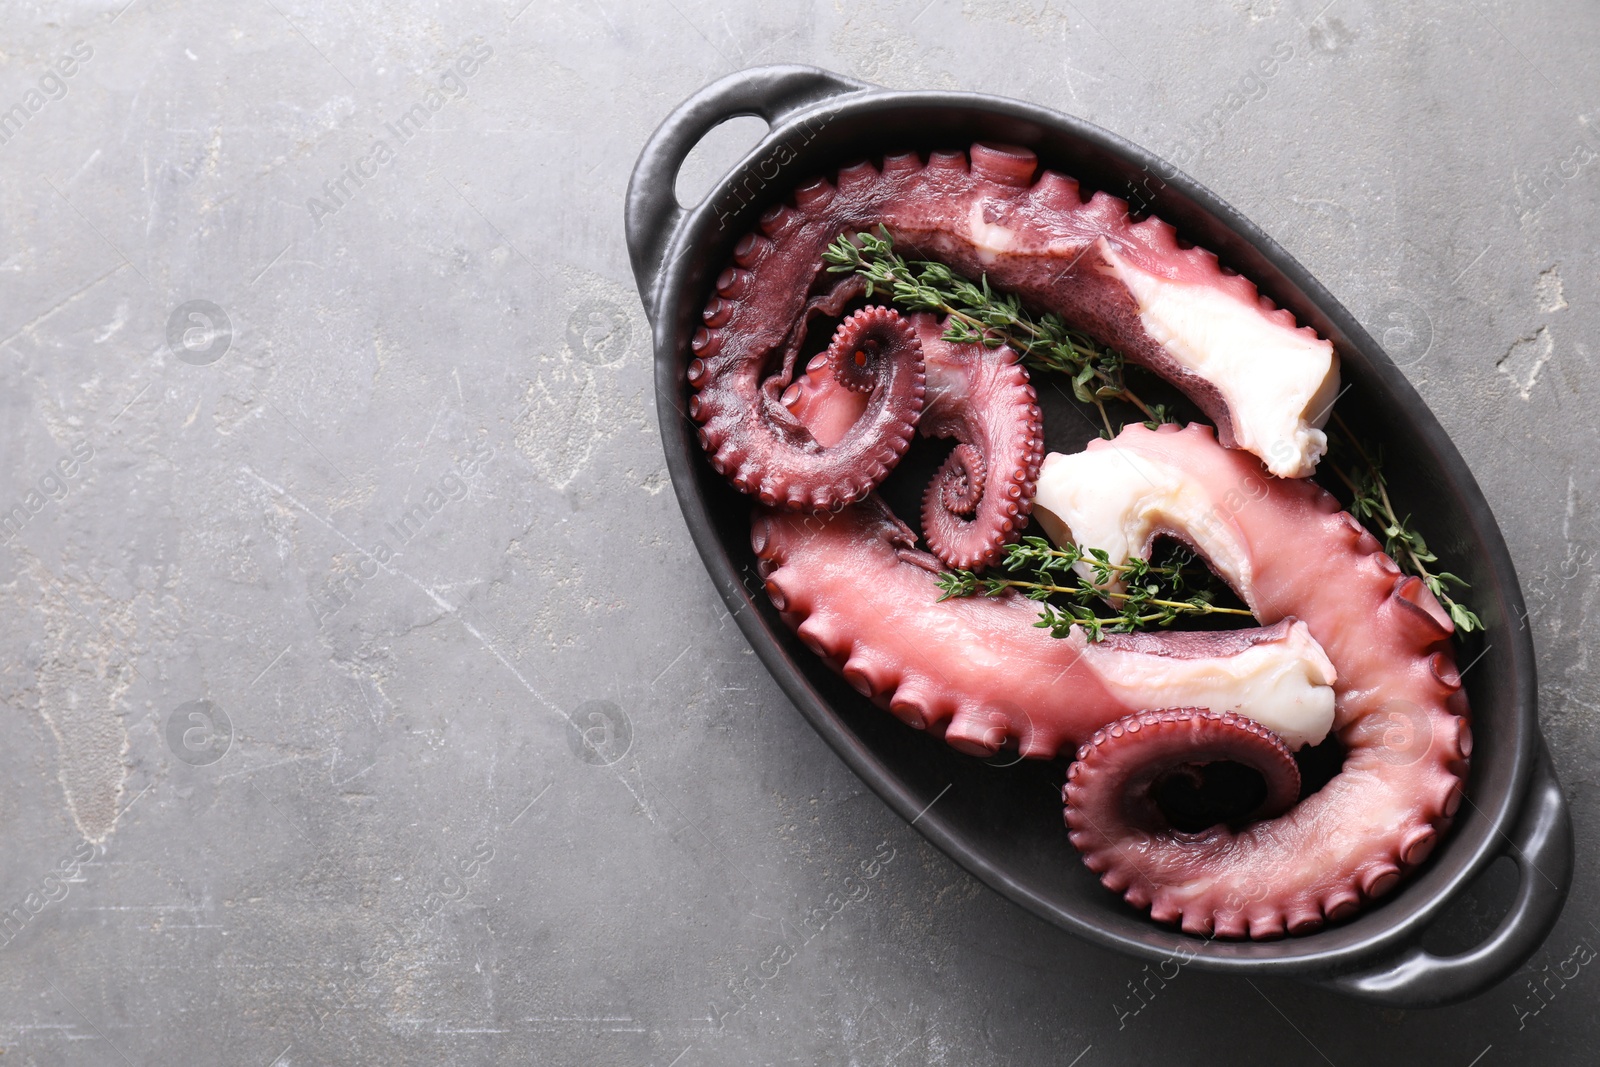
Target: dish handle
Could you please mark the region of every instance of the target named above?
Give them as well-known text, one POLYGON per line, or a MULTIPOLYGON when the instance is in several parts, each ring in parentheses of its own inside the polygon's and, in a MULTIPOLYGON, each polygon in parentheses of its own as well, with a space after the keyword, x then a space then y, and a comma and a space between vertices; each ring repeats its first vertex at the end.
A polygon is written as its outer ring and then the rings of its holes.
POLYGON ((663 260, 671 236, 688 212, 676 199, 675 186, 680 166, 700 140, 723 121, 743 115, 756 115, 775 129, 796 113, 834 96, 866 90, 873 87, 816 67, 800 65, 770 65, 736 72, 710 84, 671 112, 645 145, 635 165, 627 191, 625 205, 625 233, 636 281, 652 326, 657 318, 659 281, 667 265, 663 260))
POLYGON ((1371 969, 1320 980, 1319 984, 1351 996, 1393 1007, 1429 1007, 1461 1001, 1480 994, 1511 975, 1548 936, 1558 917, 1573 876, 1573 834, 1567 803, 1556 778, 1547 749, 1541 748, 1523 814, 1510 840, 1510 856, 1517 865, 1520 879, 1513 906, 1489 939, 1469 952, 1447 957, 1438 957, 1417 946, 1371 969))

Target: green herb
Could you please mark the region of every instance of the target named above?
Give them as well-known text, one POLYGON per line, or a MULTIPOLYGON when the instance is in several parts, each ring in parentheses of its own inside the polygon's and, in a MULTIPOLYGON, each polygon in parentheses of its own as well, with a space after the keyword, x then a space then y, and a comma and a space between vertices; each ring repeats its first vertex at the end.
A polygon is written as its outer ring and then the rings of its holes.
POLYGON ((840 236, 822 255, 832 273, 854 272, 865 279, 868 298, 881 289, 896 304, 907 310, 937 312, 947 317, 945 340, 955 343, 980 343, 992 349, 1007 344, 1020 353, 1030 369, 1063 373, 1070 377, 1075 398, 1098 409, 1108 440, 1117 433, 1104 401, 1120 399, 1141 411, 1149 428, 1174 419, 1163 404, 1147 404, 1125 384, 1125 357, 1070 328, 1053 312, 1035 317, 1023 308, 1017 295, 993 293, 985 276, 975 283, 936 261, 909 261, 895 252, 886 227, 879 232, 840 236))
POLYGON ((1445 608, 1458 629, 1464 633, 1483 630, 1484 626, 1477 615, 1450 595, 1448 589, 1470 589, 1469 583, 1450 572, 1432 573, 1426 565, 1437 562, 1437 556, 1430 551, 1422 535, 1411 526, 1411 515, 1399 519, 1391 502, 1382 468, 1382 449, 1369 454, 1339 414, 1332 417, 1340 430, 1339 441, 1347 444, 1360 462, 1353 475, 1329 459, 1329 466, 1352 493, 1351 513, 1368 524, 1382 537, 1385 550, 1404 570, 1420 578, 1445 608))
POLYGON ((1105 632, 1128 632, 1150 625, 1169 626, 1182 615, 1221 614, 1251 616, 1249 610, 1215 606, 1213 589, 1187 590, 1185 576, 1197 572, 1184 558, 1167 565, 1156 565, 1138 557, 1113 565, 1104 549, 1085 549, 1075 545, 1057 548, 1041 537, 1030 536, 1011 546, 999 567, 1007 574, 1027 576, 1007 578, 981 576, 970 570, 949 571, 939 575, 940 600, 977 595, 995 596, 1014 588, 1033 600, 1043 602, 1037 627, 1049 629, 1053 637, 1066 638, 1075 624, 1082 627, 1090 641, 1100 641, 1105 632), (1099 616, 1091 605, 1094 601, 1107 601, 1119 611, 1115 616, 1099 616), (1087 577, 1072 569, 1079 563, 1088 563, 1092 575, 1087 577), (1049 603, 1051 597, 1062 597, 1066 603, 1049 603))

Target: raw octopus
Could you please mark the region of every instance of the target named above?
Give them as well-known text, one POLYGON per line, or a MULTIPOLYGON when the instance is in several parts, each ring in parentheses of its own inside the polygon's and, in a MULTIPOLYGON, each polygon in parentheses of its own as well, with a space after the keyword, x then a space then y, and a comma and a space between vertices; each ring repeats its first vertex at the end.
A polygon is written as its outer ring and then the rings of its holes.
POLYGON ((1050 758, 1077 747, 1064 795, 1071 838, 1106 885, 1159 920, 1212 936, 1265 938, 1309 931, 1391 890, 1404 870, 1422 863, 1455 812, 1472 742, 1443 610, 1417 578, 1407 578, 1330 495, 1305 480, 1327 444, 1320 429, 1338 389, 1333 349, 1199 249, 1181 247, 1163 221, 1131 222, 1123 202, 1099 193, 1084 203, 1073 181, 1048 171, 1034 183, 1035 160, 1026 150, 976 144, 970 153, 892 156, 801 188, 739 243, 692 343, 690 412, 714 467, 760 501, 751 535, 773 605, 804 641, 875 703, 970 754, 990 754, 1011 740, 1025 757, 1050 758), (938 319, 869 305, 844 319, 826 350, 794 376, 810 318, 839 315, 864 293, 860 278, 829 280, 820 253, 841 234, 882 226, 902 245, 1019 295, 1175 382, 1218 426, 1132 428, 1077 455, 1043 461, 1039 406, 1014 352, 945 342, 938 319), (981 569, 1025 528, 1037 491, 1045 530, 1126 561, 1164 533, 1189 541, 1266 625, 1243 631, 1052 637, 1035 626, 1037 604, 1016 595, 938 602, 940 565, 981 569), (1264 801, 1242 821, 1189 834, 1169 825, 1152 795, 1158 781, 1222 759, 1253 766, 1265 781, 1264 801), (933 556, 872 492, 909 446, 913 430, 959 442, 924 497, 923 530, 933 556), (1348 753, 1342 773, 1303 801, 1292 749, 1319 742, 1331 727, 1348 753))

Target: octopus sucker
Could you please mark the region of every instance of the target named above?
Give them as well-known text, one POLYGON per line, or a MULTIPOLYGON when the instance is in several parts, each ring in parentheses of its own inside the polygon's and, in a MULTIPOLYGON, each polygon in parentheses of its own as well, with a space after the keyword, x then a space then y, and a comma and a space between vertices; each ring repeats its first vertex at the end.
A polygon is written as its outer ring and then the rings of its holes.
POLYGON ((1407 833, 1400 846, 1399 855, 1403 862, 1409 866, 1417 866, 1424 862, 1431 853, 1434 846, 1437 842, 1437 831, 1430 825, 1416 826, 1407 833))
POLYGON ((1391 863, 1383 863, 1361 875, 1360 883, 1363 893, 1372 900, 1383 897, 1398 884, 1400 877, 1399 868, 1391 863))
POLYGON ((879 170, 868 161, 863 161, 838 171, 836 178, 836 184, 839 191, 848 195, 870 184, 880 176, 879 170))
POLYGON ((1350 889, 1332 892, 1323 903, 1324 914, 1329 922, 1340 922, 1353 916, 1360 908, 1361 903, 1359 895, 1350 889))
POLYGON ((777 204, 767 210, 758 220, 758 224, 765 235, 775 241, 780 240, 801 217, 797 211, 783 204, 777 204))
POLYGON ((930 718, 929 701, 925 695, 908 685, 902 684, 886 702, 891 713, 915 729, 922 730, 926 729, 930 718))
POLYGON ((1036 604, 1017 594, 938 602, 937 565, 929 569, 926 555, 906 547, 910 533, 875 494, 830 516, 811 516, 764 508, 756 518, 761 534, 751 540, 782 602, 785 621, 809 634, 837 633, 850 642, 850 659, 894 666, 880 679, 864 673, 874 684, 873 698, 885 706, 917 710, 929 728, 956 719, 956 737, 990 750, 1013 741, 1031 758, 1050 758, 1073 751, 1098 729, 1158 703, 1172 692, 1174 677, 1193 687, 1212 674, 1243 685, 1251 678, 1266 680, 1257 716, 1295 730, 1331 713, 1333 699, 1327 662, 1300 622, 1286 619, 1255 630, 1112 636, 1093 644, 1079 634, 1059 640, 1036 627, 1036 604))

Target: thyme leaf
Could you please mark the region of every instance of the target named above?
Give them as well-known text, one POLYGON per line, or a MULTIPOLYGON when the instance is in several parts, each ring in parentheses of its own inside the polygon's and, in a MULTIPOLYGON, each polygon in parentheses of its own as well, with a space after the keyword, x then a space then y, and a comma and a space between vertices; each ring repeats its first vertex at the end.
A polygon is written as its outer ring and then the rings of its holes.
POLYGON ((1090 641, 1100 641, 1106 633, 1130 632, 1153 625, 1167 627, 1184 615, 1219 614, 1250 616, 1249 610, 1214 605, 1214 591, 1208 588, 1190 589, 1189 576, 1210 573, 1193 565, 1193 556, 1180 556, 1169 564, 1157 565, 1137 557, 1117 565, 1103 549, 1087 549, 1073 544, 1057 548, 1040 536, 1027 536, 1009 548, 997 569, 1009 576, 981 575, 969 570, 950 570, 939 575, 940 600, 978 595, 996 596, 1013 589, 1042 604, 1037 627, 1049 629, 1053 637, 1066 638, 1074 625, 1082 627, 1090 641), (1100 616, 1092 605, 1097 601, 1109 604, 1117 613, 1100 616), (1089 577, 1074 569, 1079 563, 1087 566, 1089 577))
POLYGON ((1484 630, 1484 625, 1479 617, 1448 591, 1470 589, 1469 583, 1448 571, 1433 572, 1428 567, 1439 559, 1429 548, 1422 534, 1413 527, 1411 514, 1399 518, 1392 503, 1382 468, 1383 458, 1381 449, 1367 450, 1336 411, 1332 417, 1338 428, 1338 436, 1332 439, 1354 454, 1353 472, 1329 458, 1325 461, 1352 494, 1351 513, 1379 536, 1387 553, 1403 570, 1420 578, 1443 606, 1458 629, 1464 633, 1484 630))

